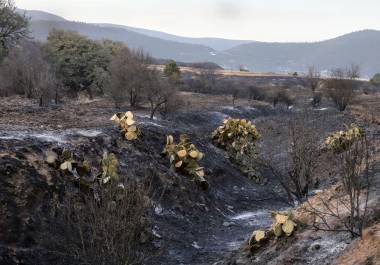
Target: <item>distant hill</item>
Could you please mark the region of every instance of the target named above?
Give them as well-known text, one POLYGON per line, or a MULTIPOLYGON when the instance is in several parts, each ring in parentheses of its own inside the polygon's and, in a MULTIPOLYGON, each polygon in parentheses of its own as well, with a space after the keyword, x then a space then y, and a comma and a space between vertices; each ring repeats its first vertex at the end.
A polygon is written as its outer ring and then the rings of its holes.
POLYGON ((311 64, 321 70, 328 70, 338 67, 344 67, 354 63, 360 65, 362 74, 371 76, 375 73, 380 71, 380 31, 370 30, 365 30, 352 33, 336 38, 325 41, 312 43, 274 43, 256 42, 237 46, 218 54, 216 62, 223 66, 226 65, 236 67, 241 64, 246 66, 250 69, 256 71, 305 71, 311 64))
POLYGON ((42 11, 34 10, 26 10, 18 9, 17 12, 21 14, 26 13, 26 15, 32 19, 33 20, 54 21, 66 21, 66 19, 62 17, 46 12, 42 11))
POLYGON ((235 46, 252 42, 253 41, 247 40, 234 40, 219 38, 193 38, 174 35, 163 32, 133 27, 119 25, 111 24, 106 24, 98 24, 97 25, 109 27, 118 27, 122 28, 143 34, 149 36, 159 38, 166 40, 191 44, 198 44, 210 47, 217 51, 221 51, 229 49, 235 46))
POLYGON ((242 65, 253 71, 266 72, 291 72, 296 71, 305 72, 309 66, 313 65, 322 71, 338 67, 345 67, 353 63, 360 65, 363 77, 370 77, 380 71, 380 31, 372 30, 367 30, 350 33, 330 40, 310 43, 277 43, 237 40, 229 40, 214 38, 188 38, 151 30, 111 24, 91 24, 68 21, 61 17, 42 11, 27 11, 27 15, 32 18, 31 25, 32 35, 39 40, 45 40, 50 30, 54 28, 77 31, 82 34, 94 39, 102 39, 106 38, 127 43, 130 48, 142 48, 153 56, 160 59, 172 59, 183 62, 213 62, 227 69, 237 69, 242 65))
POLYGON ((45 41, 50 31, 55 28, 60 29, 76 31, 90 38, 99 40, 104 39, 109 39, 124 42, 131 48, 136 49, 141 48, 156 58, 171 59, 187 62, 200 62, 209 57, 211 53, 216 52, 211 48, 201 45, 180 43, 151 37, 121 28, 109 27, 103 27, 91 24, 77 22, 63 21, 51 21, 33 20, 31 23, 31 28, 32 34, 37 40, 45 41))
MULTIPOLYGON (((178 36, 159 31, 152 30, 121 25, 106 23, 95 23, 92 25, 95 25, 107 28, 117 28, 124 29, 152 37, 175 42, 179 42, 189 44, 203 45, 211 48, 218 51, 226 50, 238 45, 245 44, 252 41, 246 40, 234 40, 219 38, 194 38, 178 36)), ((32 18, 32 21, 52 21, 58 22, 68 21, 64 18, 47 12, 42 11, 32 10, 25 10, 19 9, 18 12, 22 13, 26 12, 28 17, 32 18)))

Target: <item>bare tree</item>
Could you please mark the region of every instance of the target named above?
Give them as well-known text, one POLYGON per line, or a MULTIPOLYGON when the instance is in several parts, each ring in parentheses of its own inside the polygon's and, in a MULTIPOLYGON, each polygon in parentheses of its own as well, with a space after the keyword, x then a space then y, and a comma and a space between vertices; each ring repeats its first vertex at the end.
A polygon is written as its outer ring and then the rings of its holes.
POLYGON ((150 118, 153 119, 156 112, 159 108, 163 107, 167 104, 171 97, 174 97, 176 92, 174 84, 165 77, 160 75, 158 71, 154 69, 148 69, 146 72, 146 83, 144 86, 144 93, 150 106, 150 118))
POLYGON ((347 70, 346 73, 347 71, 347 77, 352 80, 356 80, 356 79, 360 78, 360 66, 355 64, 351 64, 347 70))
POLYGON ((316 70, 314 66, 310 66, 308 69, 308 73, 306 77, 307 79, 308 85, 312 91, 314 93, 318 87, 319 86, 320 78, 321 77, 319 72, 316 70))
POLYGON ((266 93, 264 92, 264 88, 255 86, 252 85, 247 88, 247 91, 249 100, 258 100, 260 101, 265 99, 266 97, 266 93))
POLYGON ((321 80, 321 76, 319 72, 319 71, 316 70, 314 66, 310 66, 308 70, 308 73, 306 77, 307 83, 307 84, 310 88, 312 92, 313 99, 312 104, 314 107, 318 106, 320 103, 322 98, 322 94, 321 93, 317 93, 316 91, 318 88, 321 80))
POLYGON ((131 107, 136 107, 143 98, 144 89, 144 85, 146 82, 146 70, 149 64, 150 57, 140 50, 136 51, 130 51, 126 46, 125 48, 120 49, 113 59, 110 65, 110 84, 107 92, 114 101, 116 106, 120 108, 120 104, 127 100, 128 100, 131 107))
POLYGON ((281 103, 285 104, 288 108, 293 104, 293 100, 286 89, 282 87, 276 89, 272 92, 271 99, 274 107, 278 106, 276 105, 280 103, 281 103))
POLYGON ((294 197, 299 201, 300 201, 306 198, 310 189, 314 185, 315 179, 315 171, 317 164, 319 151, 317 139, 313 124, 309 124, 308 114, 305 110, 305 113, 298 116, 293 120, 289 121, 288 128, 289 136, 285 146, 284 145, 286 157, 279 161, 269 152, 260 155, 263 157, 259 159, 259 164, 270 170, 285 191, 289 201, 294 203, 294 197))
POLYGON ((209 68, 204 68, 200 69, 200 79, 204 86, 207 90, 211 90, 215 85, 216 81, 216 71, 214 68, 208 67, 209 68))
POLYGON ((318 199, 322 206, 317 207, 309 202, 304 208, 306 212, 310 213, 313 218, 313 227, 318 230, 331 231, 346 231, 350 233, 352 237, 362 236, 364 227, 368 222, 368 203, 375 172, 372 151, 368 139, 364 136, 356 141, 348 147, 348 149, 339 154, 339 165, 341 169, 340 178, 342 186, 341 190, 337 189, 333 195, 332 199, 327 200, 320 196, 318 199), (337 220, 342 227, 337 227, 331 224, 331 220, 337 220))
POLYGON ((166 119, 170 114, 175 113, 179 113, 177 112, 182 110, 181 109, 187 106, 188 110, 189 110, 189 102, 187 102, 188 104, 186 104, 180 94, 176 91, 173 92, 167 99, 167 101, 159 108, 159 112, 163 119, 166 119))
POLYGON ((10 50, 9 54, 6 58, 2 67, 0 74, 5 82, 7 93, 8 95, 17 94, 23 94, 28 98, 35 98, 39 100, 39 106, 46 105, 53 96, 56 83, 54 75, 49 64, 44 60, 40 45, 33 42, 26 41, 17 47, 10 50))
POLYGON ((232 104, 235 109, 235 103, 239 96, 240 92, 239 88, 234 84, 232 88, 231 89, 232 104))
POLYGON ((326 80, 325 84, 327 88, 327 92, 329 96, 333 101, 336 105, 340 111, 344 111, 354 98, 355 94, 354 91, 355 85, 355 81, 357 73, 355 68, 351 68, 346 71, 342 69, 336 69, 332 70, 330 78, 326 80))

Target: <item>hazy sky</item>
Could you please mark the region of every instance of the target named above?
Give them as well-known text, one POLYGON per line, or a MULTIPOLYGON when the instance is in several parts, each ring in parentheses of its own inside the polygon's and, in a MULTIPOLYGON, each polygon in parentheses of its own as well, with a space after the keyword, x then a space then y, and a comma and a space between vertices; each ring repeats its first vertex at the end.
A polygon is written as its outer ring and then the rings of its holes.
POLYGON ((310 41, 321 40, 358 30, 367 29, 380 29, 380 0, 243 0, 15 0, 18 8, 41 10, 51 12, 71 20, 87 22, 106 22, 158 30, 179 35, 195 37, 205 37, 205 36, 266 41, 310 41))

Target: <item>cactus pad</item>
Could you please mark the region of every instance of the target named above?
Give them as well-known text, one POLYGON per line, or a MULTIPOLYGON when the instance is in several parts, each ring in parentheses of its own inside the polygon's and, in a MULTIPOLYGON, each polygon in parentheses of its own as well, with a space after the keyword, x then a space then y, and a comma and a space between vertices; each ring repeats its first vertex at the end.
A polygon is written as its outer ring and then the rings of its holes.
POLYGON ((190 176, 197 182, 205 189, 209 188, 208 187, 208 183, 204 177, 204 172, 203 168, 199 166, 198 162, 203 158, 204 154, 196 148, 194 144, 190 143, 190 138, 184 134, 180 136, 180 141, 178 144, 174 144, 174 139, 172 135, 168 135, 166 141, 166 145, 164 149, 163 153, 167 155, 170 161, 172 169, 190 176))
POLYGON ((140 133, 140 132, 136 125, 136 121, 134 120, 134 116, 132 112, 129 111, 125 113, 118 113, 112 116, 110 120, 116 122, 120 127, 124 136, 128 141, 132 141, 137 139, 140 133))

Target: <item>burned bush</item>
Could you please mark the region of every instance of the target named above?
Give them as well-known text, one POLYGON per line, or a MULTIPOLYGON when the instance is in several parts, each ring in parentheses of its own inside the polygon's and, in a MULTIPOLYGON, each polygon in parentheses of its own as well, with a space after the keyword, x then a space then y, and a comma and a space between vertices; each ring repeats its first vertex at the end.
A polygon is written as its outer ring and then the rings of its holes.
POLYGON ((113 183, 100 186, 95 196, 91 193, 82 193, 66 199, 52 211, 49 220, 45 223, 40 244, 53 253, 60 253, 58 263, 67 264, 64 260, 70 260, 76 264, 108 265, 131 264, 139 264, 143 261, 142 248, 147 236, 146 234, 150 229, 149 213, 150 205, 147 195, 147 189, 136 183, 130 182, 124 186, 113 183))
POLYGON ((327 89, 327 94, 332 100, 340 111, 344 111, 350 103, 351 104, 355 96, 355 92, 354 91, 357 85, 356 79, 359 77, 359 70, 354 64, 350 69, 345 70, 341 69, 336 69, 332 70, 330 78, 325 81, 325 85, 327 89))
POLYGON ((50 65, 45 61, 43 53, 39 44, 32 42, 26 41, 15 47, 10 50, 8 55, 5 59, 0 69, 0 74, 2 82, 0 85, 1 94, 8 96, 18 94, 29 98, 38 99, 40 107, 48 104, 57 92, 57 83, 54 74, 50 65))
POLYGON ((319 140, 315 130, 317 124, 314 124, 312 119, 309 118, 309 114, 305 110, 305 113, 299 115, 295 118, 289 121, 287 130, 289 136, 288 140, 283 140, 286 144, 284 147, 286 158, 281 162, 275 158, 275 149, 265 153, 260 153, 259 163, 265 168, 269 169, 273 175, 279 182, 286 193, 289 202, 294 203, 295 200, 300 201, 304 200, 307 196, 311 188, 315 185, 316 181, 315 177, 318 159, 320 151, 318 142, 319 140))
POLYGON ((317 200, 322 206, 317 208, 309 202, 303 209, 305 212, 310 213, 313 219, 312 225, 316 230, 331 231, 345 231, 350 233, 352 237, 362 237, 364 229, 369 222, 369 197, 371 192, 375 174, 373 150, 371 143, 362 129, 356 126, 352 126, 347 132, 340 131, 330 136, 326 142, 331 151, 337 156, 337 166, 340 170, 340 185, 333 192, 331 199, 317 198, 317 200), (330 219, 337 221, 338 225, 331 225, 330 219))
POLYGON ((71 151, 65 149, 59 157, 52 151, 48 151, 46 162, 53 166, 59 166, 63 176, 69 176, 86 189, 73 189, 69 182, 66 183, 65 196, 49 209, 45 216, 41 216, 42 222, 40 233, 39 243, 54 256, 56 253, 59 257, 54 264, 94 264, 108 265, 131 264, 142 264, 144 257, 143 252, 144 246, 150 238, 151 230, 150 214, 151 210, 150 191, 150 184, 144 181, 140 183, 120 177, 118 173, 118 160, 114 154, 104 153, 99 171, 91 167, 87 161, 77 162, 71 151), (92 182, 83 183, 87 175, 93 175, 92 182))

